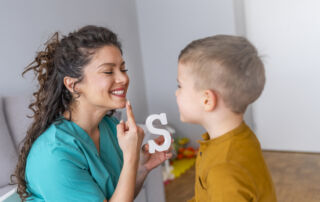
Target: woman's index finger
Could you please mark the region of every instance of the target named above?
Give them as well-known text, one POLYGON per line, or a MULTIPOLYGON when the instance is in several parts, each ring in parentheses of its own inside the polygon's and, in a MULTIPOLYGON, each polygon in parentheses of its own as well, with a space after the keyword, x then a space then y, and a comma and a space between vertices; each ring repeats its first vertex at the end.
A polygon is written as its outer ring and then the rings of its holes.
POLYGON ((133 114, 131 105, 129 101, 128 100, 126 106, 127 118, 129 125, 136 125, 135 118, 134 119, 134 114, 133 114))

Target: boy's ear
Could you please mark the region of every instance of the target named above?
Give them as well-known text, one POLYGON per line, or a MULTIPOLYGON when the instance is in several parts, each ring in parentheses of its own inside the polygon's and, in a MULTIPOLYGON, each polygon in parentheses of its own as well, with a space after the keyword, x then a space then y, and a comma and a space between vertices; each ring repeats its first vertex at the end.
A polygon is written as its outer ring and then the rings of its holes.
POLYGON ((204 110, 207 112, 213 111, 216 108, 217 104, 217 95, 214 91, 210 90, 205 90, 203 96, 202 103, 204 107, 204 110))
POLYGON ((74 78, 66 76, 66 78, 65 76, 63 80, 65 87, 70 91, 68 92, 74 93, 78 90, 76 89, 75 88, 75 84, 77 80, 78 79, 74 78))

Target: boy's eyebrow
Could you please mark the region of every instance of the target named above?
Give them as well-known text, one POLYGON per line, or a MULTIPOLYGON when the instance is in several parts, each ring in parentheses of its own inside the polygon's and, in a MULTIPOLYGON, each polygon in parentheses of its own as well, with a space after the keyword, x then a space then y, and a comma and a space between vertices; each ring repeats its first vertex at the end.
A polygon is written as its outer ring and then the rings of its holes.
POLYGON ((179 79, 176 79, 178 83, 180 83, 179 79))
MULTIPOLYGON (((114 63, 104 63, 100 64, 97 68, 101 68, 99 67, 104 66, 106 65, 107 66, 114 67, 117 65, 114 63)), ((124 66, 125 65, 125 61, 123 61, 120 65, 120 66, 124 66)))

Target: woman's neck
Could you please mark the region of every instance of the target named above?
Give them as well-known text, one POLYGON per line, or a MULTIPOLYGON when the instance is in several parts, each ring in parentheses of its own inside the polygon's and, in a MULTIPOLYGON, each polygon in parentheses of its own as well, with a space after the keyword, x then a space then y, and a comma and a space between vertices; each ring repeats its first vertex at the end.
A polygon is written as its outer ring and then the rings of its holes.
POLYGON ((97 133, 99 124, 107 112, 108 111, 104 109, 100 109, 91 105, 88 105, 82 102, 75 102, 70 105, 70 111, 70 112, 68 112, 67 111, 63 114, 65 118, 70 119, 70 113, 71 112, 71 121, 72 121, 78 125, 84 130, 91 136, 97 133))

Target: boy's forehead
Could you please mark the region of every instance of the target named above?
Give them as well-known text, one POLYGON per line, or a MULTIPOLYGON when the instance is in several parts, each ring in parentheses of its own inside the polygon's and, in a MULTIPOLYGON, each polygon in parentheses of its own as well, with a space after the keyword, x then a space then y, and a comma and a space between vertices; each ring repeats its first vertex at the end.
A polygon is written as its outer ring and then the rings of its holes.
POLYGON ((187 65, 183 64, 180 66, 179 67, 178 71, 178 75, 177 79, 178 83, 194 85, 195 81, 195 76, 196 75, 192 74, 191 68, 187 65))
POLYGON ((183 77, 183 78, 186 77, 190 77, 191 75, 191 69, 190 65, 182 63, 179 63, 178 66, 178 78, 183 77))

